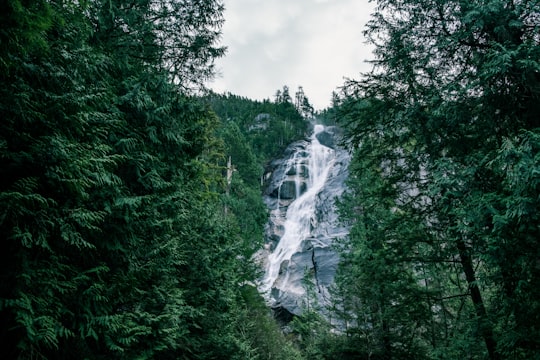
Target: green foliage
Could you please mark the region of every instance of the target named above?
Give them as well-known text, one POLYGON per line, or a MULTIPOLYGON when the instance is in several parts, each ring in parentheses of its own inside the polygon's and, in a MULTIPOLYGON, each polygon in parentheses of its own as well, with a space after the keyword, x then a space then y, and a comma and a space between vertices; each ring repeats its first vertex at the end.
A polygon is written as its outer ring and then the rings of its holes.
POLYGON ((257 188, 257 186, 260 182, 260 178, 262 175, 262 168, 253 152, 251 147, 246 138, 246 135, 241 131, 236 122, 232 121, 228 121, 222 125, 223 127, 219 134, 220 138, 224 141, 225 147, 225 152, 230 158, 235 170, 239 172, 239 177, 249 184, 250 187, 257 188))
POLYGON ((532 2, 476 1, 390 1, 382 1, 366 31, 375 48, 375 68, 360 81, 347 81, 340 98, 335 100, 336 110, 346 127, 355 150, 348 192, 341 204, 343 217, 352 224, 349 247, 345 247, 337 284, 338 314, 351 325, 348 329, 358 341, 359 351, 401 358, 535 358, 538 350, 538 329, 534 327, 538 305, 537 242, 537 201, 536 172, 540 81, 537 63, 539 47, 536 4, 532 2))
POLYGON ((261 242, 266 213, 259 188, 262 165, 251 146, 240 126, 230 122, 222 124, 212 109, 190 94, 213 74, 213 61, 225 50, 216 44, 220 34, 223 6, 220 1, 11 1, 3 2, 0 60, 0 110, 2 117, 0 128, 0 315, 3 358, 75 359, 197 359, 300 358, 299 354, 282 335, 266 312, 262 298, 247 299, 244 285, 255 280, 255 269, 250 259, 261 242), (230 155, 237 169, 229 185, 223 171, 230 155))
MULTIPOLYGON (((263 206, 258 208, 251 223, 239 232, 240 222, 224 214, 220 197, 224 182, 218 163, 226 157, 215 135, 219 122, 211 110, 184 91, 212 76, 212 60, 224 52, 215 43, 219 36, 222 6, 218 1, 180 2, 32 2, 9 1, 3 4, 0 61, 1 71, 0 192, 0 229, 2 234, 0 302, 4 358, 102 358, 243 358, 248 352, 238 340, 238 327, 244 321, 243 298, 238 284, 254 279, 245 266, 254 246, 245 239, 257 232, 264 219, 263 206)), ((237 198, 244 203, 235 207, 247 213, 247 204, 256 197, 249 190, 237 198)))
POLYGON ((253 350, 253 358, 261 359, 290 360, 300 360, 306 358, 303 352, 296 348, 292 341, 284 335, 255 287, 249 286, 244 286, 242 292, 246 307, 245 308, 243 320, 241 324, 240 338, 247 340, 253 350))
POLYGON ((47 50, 46 31, 51 28, 53 21, 53 15, 50 4, 46 1, 33 1, 5 0, 0 6, 0 19, 2 23, 2 29, 0 32, 0 44, 2 44, 0 51, 0 71, 5 72, 12 71, 17 65, 17 61, 12 57, 31 55, 47 50))
MULTIPOLYGON (((357 153, 351 166, 351 174, 363 174, 353 176, 349 182, 349 191, 341 201, 342 215, 345 219, 352 219, 353 223, 348 240, 344 249, 337 278, 336 298, 339 317, 349 324, 346 331, 363 346, 357 350, 375 354, 382 358, 422 358, 426 356, 425 344, 421 336, 429 327, 429 307, 422 300, 429 296, 429 289, 421 286, 422 278, 421 265, 416 242, 429 240, 423 237, 428 235, 422 225, 415 221, 416 214, 403 210, 395 205, 389 200, 398 196, 400 189, 394 186, 390 174, 393 170, 398 172, 405 171, 399 159, 389 160, 383 169, 372 163, 378 157, 366 158, 357 153)), ((371 155, 376 155, 373 151, 378 148, 368 146, 371 155)))
MULTIPOLYGON (((231 141, 243 141, 238 131, 242 134, 259 164, 265 165, 271 160, 280 155, 289 144, 303 137, 307 130, 308 123, 297 107, 293 104, 292 100, 271 102, 267 100, 261 101, 255 101, 230 94, 223 95, 211 94, 207 99, 212 108, 225 124, 228 132, 236 132, 235 137, 241 139, 231 141), (235 126, 239 129, 232 130, 235 126), (229 124, 231 122, 236 125, 229 124)), ((244 177, 245 182, 251 180, 244 177)), ((250 156, 248 153, 241 156, 250 156)), ((234 151, 241 152, 239 148, 234 151)))
POLYGON ((292 332, 296 338, 296 342, 299 343, 303 355, 309 359, 321 359, 334 358, 336 350, 334 347, 334 337, 330 332, 331 328, 326 319, 324 319, 320 313, 320 309, 311 309, 303 312, 301 316, 294 317, 290 325, 292 332))

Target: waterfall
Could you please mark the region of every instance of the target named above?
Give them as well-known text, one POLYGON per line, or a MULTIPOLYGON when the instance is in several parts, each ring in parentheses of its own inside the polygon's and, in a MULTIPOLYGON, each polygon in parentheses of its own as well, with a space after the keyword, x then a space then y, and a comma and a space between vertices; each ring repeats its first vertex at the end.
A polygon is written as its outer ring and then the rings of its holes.
MULTIPOLYGON (((284 266, 289 267, 293 255, 301 251, 303 242, 317 237, 316 232, 318 225, 317 207, 319 202, 319 195, 327 181, 329 173, 333 167, 336 157, 336 150, 321 144, 316 136, 325 131, 324 125, 314 125, 314 131, 306 145, 297 147, 291 157, 286 161, 282 179, 279 181, 277 205, 272 210, 274 218, 284 218, 282 227, 283 233, 278 243, 267 259, 265 273, 260 283, 259 290, 268 296, 271 289, 275 287, 279 276, 284 276, 279 285, 281 289, 287 288, 289 292, 294 290, 289 282, 289 272, 285 269, 286 275, 281 274, 284 266), (286 185, 292 186, 294 182, 294 195, 289 196, 287 200, 293 200, 286 206, 281 206, 283 193, 282 187, 286 185), (286 209, 283 217, 282 208, 286 209)), ((297 292, 303 292, 303 289, 297 289, 297 292)))

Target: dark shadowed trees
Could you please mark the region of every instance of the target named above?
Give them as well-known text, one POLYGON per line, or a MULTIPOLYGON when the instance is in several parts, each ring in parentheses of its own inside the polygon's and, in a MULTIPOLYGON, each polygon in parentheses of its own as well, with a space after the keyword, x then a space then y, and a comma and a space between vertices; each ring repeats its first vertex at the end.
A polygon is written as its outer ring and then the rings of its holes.
POLYGON ((487 356, 491 358, 531 358, 539 352, 538 332, 534 325, 539 320, 532 309, 537 309, 538 267, 536 207, 538 194, 533 169, 537 168, 537 145, 540 87, 540 34, 538 4, 533 1, 379 1, 377 10, 365 33, 376 47, 374 69, 361 80, 346 82, 340 104, 341 114, 356 150, 349 199, 343 202, 345 215, 353 222, 352 243, 345 256, 341 283, 348 297, 362 312, 355 315, 355 328, 363 337, 363 342, 374 341, 378 351, 391 357, 398 350, 414 351, 419 345, 425 355, 437 357, 487 356), (408 341, 399 333, 409 326, 408 334, 417 334, 408 341), (364 274, 373 270, 377 280, 363 279, 364 274), (400 309, 396 316, 391 309, 400 309))
POLYGON ((2 2, 1 60, 0 193, 1 266, 0 305, 4 358, 233 358, 246 353, 248 348, 237 336, 244 300, 238 284, 246 280, 240 258, 244 253, 235 222, 223 215, 219 194, 224 189, 221 170, 215 166, 223 157, 214 134, 219 119, 188 92, 211 76, 213 60, 224 53, 218 44, 223 7, 220 1, 133 1, 125 2, 19 1, 2 2))

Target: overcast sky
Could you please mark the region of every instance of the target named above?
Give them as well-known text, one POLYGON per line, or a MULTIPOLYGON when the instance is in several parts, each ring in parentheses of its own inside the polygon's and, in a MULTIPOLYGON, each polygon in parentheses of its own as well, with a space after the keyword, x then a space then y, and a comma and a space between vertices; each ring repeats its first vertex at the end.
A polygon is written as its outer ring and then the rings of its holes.
POLYGON ((343 84, 345 77, 356 78, 362 72, 369 71, 370 65, 364 62, 372 57, 371 52, 362 33, 374 5, 366 0, 225 0, 225 23, 223 29, 222 45, 228 47, 227 55, 217 62, 218 76, 209 86, 219 93, 228 92, 258 100, 268 98, 273 99, 275 91, 287 84, 293 97, 299 85, 303 87, 305 93, 314 107, 319 110, 329 106, 332 91, 343 84))

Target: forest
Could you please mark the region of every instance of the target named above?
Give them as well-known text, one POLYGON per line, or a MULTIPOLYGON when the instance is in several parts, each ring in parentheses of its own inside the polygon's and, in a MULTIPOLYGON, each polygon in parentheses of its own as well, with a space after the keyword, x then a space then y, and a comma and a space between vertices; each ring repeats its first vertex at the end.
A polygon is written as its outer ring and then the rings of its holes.
POLYGON ((293 96, 288 85, 276 91, 272 100, 256 101, 229 93, 216 94, 205 87, 216 74, 215 60, 227 54, 220 42, 226 2, 219 0, 5 0, 0 3, 0 358, 6 359, 540 359, 540 5, 537 0, 380 0, 364 32, 375 50, 372 71, 347 80, 333 95, 331 107, 315 112, 301 86, 293 96), (261 271, 251 258, 263 245, 268 212, 261 197, 266 165, 284 151, 288 144, 305 137, 313 120, 338 125, 344 130, 343 144, 353 154, 345 194, 338 202, 341 220, 350 226, 349 236, 338 244, 341 258, 332 293, 331 320, 313 306, 284 326, 276 321, 255 285, 261 271))

